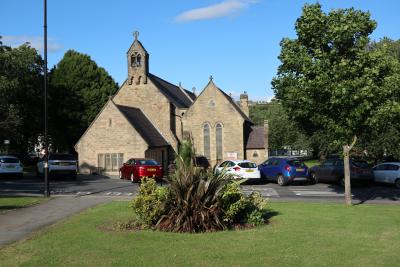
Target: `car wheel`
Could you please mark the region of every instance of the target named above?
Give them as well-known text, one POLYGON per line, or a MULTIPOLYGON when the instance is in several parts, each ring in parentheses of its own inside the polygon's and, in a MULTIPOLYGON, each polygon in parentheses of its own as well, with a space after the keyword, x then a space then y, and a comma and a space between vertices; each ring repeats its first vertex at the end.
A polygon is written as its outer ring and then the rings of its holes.
POLYGON ((400 178, 395 181, 395 186, 400 189, 400 178))
POLYGON ((283 186, 285 186, 287 184, 283 176, 284 175, 278 175, 277 180, 278 185, 283 186))
POLYGON ((135 178, 133 173, 130 174, 130 179, 133 184, 135 182, 135 178))
POLYGON ((75 173, 71 176, 72 180, 76 180, 77 178, 77 173, 75 173))
POLYGON ((119 179, 123 179, 122 173, 123 172, 119 171, 119 179))
POLYGON ((318 183, 318 179, 315 173, 311 173, 311 179, 309 180, 310 182, 310 184, 317 184, 318 183))

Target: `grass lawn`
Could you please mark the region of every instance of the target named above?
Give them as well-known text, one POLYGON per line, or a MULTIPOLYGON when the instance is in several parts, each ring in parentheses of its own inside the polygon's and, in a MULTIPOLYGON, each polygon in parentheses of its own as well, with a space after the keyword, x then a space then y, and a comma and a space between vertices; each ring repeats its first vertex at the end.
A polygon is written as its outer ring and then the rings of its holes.
POLYGON ((51 227, 42 233, 38 233, 30 239, 4 248, 0 250, 0 266, 153 266, 366 266, 398 266, 400 261, 400 205, 360 205, 347 208, 340 204, 317 203, 270 203, 271 208, 278 214, 270 219, 270 224, 255 229, 202 234, 178 234, 149 231, 131 232, 115 232, 100 230, 99 226, 108 224, 117 219, 129 218, 128 202, 114 202, 93 209, 51 227))
POLYGON ((41 197, 23 197, 15 196, 11 197, 7 196, 0 196, 0 213, 11 209, 21 208, 25 206, 36 204, 37 204, 46 200, 45 198, 41 197))

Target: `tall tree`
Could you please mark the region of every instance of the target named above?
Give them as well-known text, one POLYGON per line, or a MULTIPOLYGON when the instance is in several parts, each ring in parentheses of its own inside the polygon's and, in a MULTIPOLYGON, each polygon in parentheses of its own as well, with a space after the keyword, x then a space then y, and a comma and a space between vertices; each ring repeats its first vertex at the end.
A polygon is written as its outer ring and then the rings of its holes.
POLYGON ((42 99, 43 71, 43 60, 36 50, 27 44, 22 45, 16 48, 9 47, 2 44, 0 38, 0 140, 2 145, 4 139, 10 140, 10 147, 12 152, 17 153, 27 153, 30 148, 31 150, 36 138, 43 128, 41 117, 43 110, 42 99))
POLYGON ((353 9, 336 9, 327 14, 323 12, 320 4, 305 4, 302 15, 297 19, 295 27, 297 34, 297 39, 284 39, 281 43, 282 50, 279 57, 282 63, 278 70, 278 75, 272 82, 277 98, 281 100, 291 118, 304 128, 303 129, 320 141, 327 150, 338 150, 342 145, 345 159, 345 197, 347 206, 351 204, 349 160, 349 152, 357 140, 357 136, 368 137, 371 132, 379 123, 378 121, 386 117, 393 122, 400 112, 398 99, 399 95, 399 87, 393 87, 396 83, 396 78, 392 79, 388 77, 396 77, 396 61, 389 58, 379 50, 372 53, 368 50, 369 36, 376 27, 376 22, 371 19, 369 13, 353 9), (386 112, 391 110, 395 115, 386 112), (350 140, 354 140, 350 146, 350 140))
POLYGON ((376 27, 376 22, 371 19, 369 13, 353 9, 337 9, 327 13, 323 12, 320 4, 305 4, 302 15, 297 19, 295 27, 297 34, 297 38, 293 39, 284 38, 281 42, 282 49, 280 56, 281 64, 278 70, 278 75, 273 79, 272 84, 277 98, 281 100, 290 117, 310 136, 319 141, 324 152, 338 151, 345 144, 349 144, 354 136, 366 137, 376 127, 376 123, 380 115, 389 115, 384 112, 388 104, 394 112, 397 100, 389 102, 399 96, 399 87, 394 86, 396 82, 394 76, 396 72, 396 65, 394 61, 388 58, 384 52, 377 50, 372 53, 367 47, 370 41, 369 36, 376 27))
POLYGON ((116 93, 118 86, 104 68, 100 67, 87 55, 69 49, 65 54, 63 58, 50 72, 50 94, 51 98, 50 103, 52 112, 51 119, 53 125, 52 134, 55 148, 62 150, 68 150, 72 152, 74 145, 95 117, 107 100, 109 96, 116 93))

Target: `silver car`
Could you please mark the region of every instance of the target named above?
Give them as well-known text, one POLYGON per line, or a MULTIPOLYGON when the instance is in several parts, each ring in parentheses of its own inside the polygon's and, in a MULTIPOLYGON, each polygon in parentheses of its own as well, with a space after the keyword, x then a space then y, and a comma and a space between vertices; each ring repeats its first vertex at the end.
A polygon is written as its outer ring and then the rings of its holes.
POLYGON ((400 188, 400 162, 387 162, 385 163, 379 164, 374 167, 373 170, 375 182, 394 184, 397 188, 400 188))
MULTIPOLYGON (((55 153, 49 155, 48 163, 48 167, 49 175, 53 176, 56 175, 64 175, 69 176, 74 179, 76 179, 78 170, 77 165, 77 161, 73 155, 67 154, 55 153)), ((37 176, 40 177, 44 175, 44 160, 40 159, 37 165, 37 170, 36 168, 37 176)))
POLYGON ((0 175, 4 174, 5 175, 14 175, 18 177, 22 177, 23 175, 23 166, 19 159, 15 157, 11 156, 1 156, 0 154, 0 175))

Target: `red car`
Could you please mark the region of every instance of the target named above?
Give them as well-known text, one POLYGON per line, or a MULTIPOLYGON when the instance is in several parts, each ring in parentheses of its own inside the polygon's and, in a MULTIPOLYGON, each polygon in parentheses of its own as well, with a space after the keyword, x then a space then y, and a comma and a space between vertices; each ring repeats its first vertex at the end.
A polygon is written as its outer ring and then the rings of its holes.
POLYGON ((161 180, 163 176, 163 171, 161 165, 156 161, 152 159, 137 159, 131 158, 127 162, 123 164, 119 171, 119 175, 120 179, 129 179, 133 182, 138 182, 143 177, 153 177, 157 180, 161 180))

